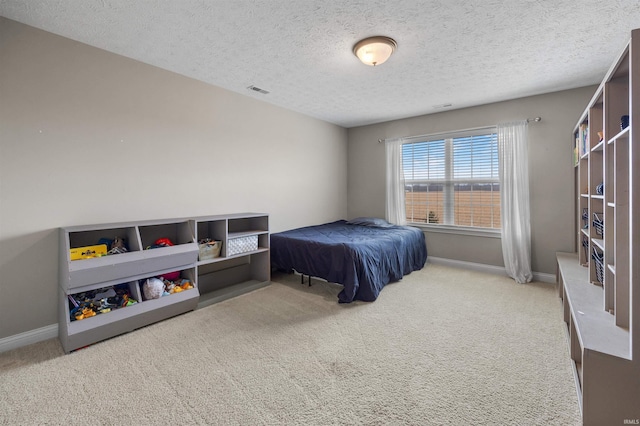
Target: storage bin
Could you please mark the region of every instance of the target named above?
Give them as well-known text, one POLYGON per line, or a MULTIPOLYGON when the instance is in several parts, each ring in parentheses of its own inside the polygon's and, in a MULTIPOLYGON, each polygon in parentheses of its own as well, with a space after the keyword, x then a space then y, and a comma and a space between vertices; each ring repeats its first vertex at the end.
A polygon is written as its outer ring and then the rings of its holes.
POLYGON ((602 213, 594 213, 593 216, 593 225, 598 236, 602 236, 604 231, 604 222, 602 217, 602 213))
POLYGON ((582 238, 582 246, 584 250, 585 258, 586 259, 590 258, 589 257, 589 239, 583 235, 582 238))
POLYGON ((596 276, 598 283, 603 284, 604 280, 604 254, 596 249, 593 249, 592 257, 594 261, 596 276))
POLYGON ((221 247, 222 245, 222 241, 204 241, 199 244, 199 260, 206 260, 216 258, 220 256, 221 247))
POLYGON ((231 256, 242 253, 247 252, 256 251, 258 248, 258 235, 249 235, 251 236, 246 236, 234 238, 228 240, 227 256, 231 256))

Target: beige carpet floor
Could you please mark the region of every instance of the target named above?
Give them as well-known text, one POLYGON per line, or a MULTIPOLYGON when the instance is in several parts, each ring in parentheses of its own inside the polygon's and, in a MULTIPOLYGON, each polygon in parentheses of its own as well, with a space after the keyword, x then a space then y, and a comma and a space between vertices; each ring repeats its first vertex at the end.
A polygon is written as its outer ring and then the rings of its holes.
POLYGON ((561 317, 561 305, 552 284, 536 283, 521 285, 503 277, 431 264, 385 288, 375 303, 337 304, 338 285, 315 280, 312 288, 301 284, 297 275, 274 275, 271 286, 158 323, 66 355, 55 339, 0 354, 0 425, 172 424, 268 425, 580 425, 580 415, 561 317))

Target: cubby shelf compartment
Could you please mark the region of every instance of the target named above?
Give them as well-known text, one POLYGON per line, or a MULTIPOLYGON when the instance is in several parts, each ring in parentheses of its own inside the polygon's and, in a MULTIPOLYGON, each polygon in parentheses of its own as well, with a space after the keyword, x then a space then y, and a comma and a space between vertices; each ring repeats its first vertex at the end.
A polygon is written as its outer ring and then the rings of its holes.
MULTIPOLYGON (((198 290, 195 288, 152 300, 142 301, 130 306, 118 309, 105 314, 100 314, 93 317, 73 322, 69 320, 68 309, 61 310, 62 314, 59 320, 60 334, 60 340, 66 353, 95 343, 177 315, 195 309, 199 298, 198 290)), ((59 289, 61 307, 68 303, 67 294, 64 290, 59 289)))
POLYGON ((197 242, 207 238, 223 241, 220 257, 197 261, 197 269, 199 288, 201 293, 199 307, 203 307, 268 285, 270 281, 270 254, 269 219, 268 215, 260 213, 245 213, 241 214, 196 217, 192 221, 192 226, 195 232, 197 242), (234 254, 230 254, 229 247, 233 239, 249 237, 256 243, 249 250, 234 254))

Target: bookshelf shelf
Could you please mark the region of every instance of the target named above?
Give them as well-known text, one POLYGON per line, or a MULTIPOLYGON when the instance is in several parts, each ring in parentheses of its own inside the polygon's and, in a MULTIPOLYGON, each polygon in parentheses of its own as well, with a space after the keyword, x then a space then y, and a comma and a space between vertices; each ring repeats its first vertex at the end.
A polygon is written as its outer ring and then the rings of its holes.
POLYGON ((593 238, 592 241, 595 246, 602 250, 606 249, 605 248, 604 240, 603 239, 599 239, 593 238))

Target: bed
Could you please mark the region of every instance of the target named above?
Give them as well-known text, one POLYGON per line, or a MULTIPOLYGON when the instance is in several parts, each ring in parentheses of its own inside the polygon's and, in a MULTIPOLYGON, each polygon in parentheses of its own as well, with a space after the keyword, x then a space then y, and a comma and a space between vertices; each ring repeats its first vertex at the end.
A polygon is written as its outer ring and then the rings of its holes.
POLYGON ((349 303, 355 300, 375 301, 384 286, 390 282, 399 281, 403 276, 420 269, 425 265, 427 254, 424 232, 414 227, 393 225, 379 218, 358 218, 350 221, 340 220, 329 223, 299 228, 271 234, 271 263, 273 268, 281 271, 290 272, 294 271, 304 275, 321 278, 329 282, 340 284, 344 286, 338 297, 339 303, 349 303))

